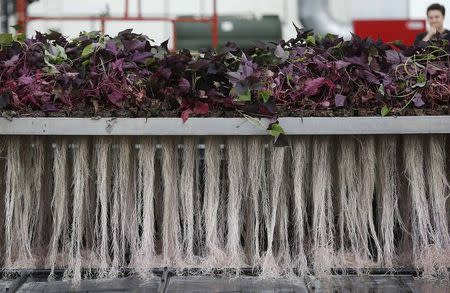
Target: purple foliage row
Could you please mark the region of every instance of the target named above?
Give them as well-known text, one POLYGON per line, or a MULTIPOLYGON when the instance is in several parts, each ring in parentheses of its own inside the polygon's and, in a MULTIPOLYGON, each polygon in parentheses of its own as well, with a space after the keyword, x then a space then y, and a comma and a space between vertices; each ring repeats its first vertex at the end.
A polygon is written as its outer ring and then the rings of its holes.
POLYGON ((4 116, 125 116, 132 117, 177 116, 186 120, 190 116, 233 116, 248 115, 276 119, 281 116, 357 116, 380 115, 448 115, 450 92, 450 46, 444 39, 411 47, 398 43, 385 43, 355 36, 347 42, 335 35, 316 36, 310 31, 297 29, 298 37, 277 43, 256 42, 252 48, 242 49, 232 42, 217 51, 205 50, 195 54, 185 50, 170 53, 165 42, 158 46, 145 36, 126 30, 113 37, 94 32, 81 34, 78 38, 70 40, 55 32, 44 34, 38 32, 31 40, 19 35, 0 34, 0 109, 4 116))

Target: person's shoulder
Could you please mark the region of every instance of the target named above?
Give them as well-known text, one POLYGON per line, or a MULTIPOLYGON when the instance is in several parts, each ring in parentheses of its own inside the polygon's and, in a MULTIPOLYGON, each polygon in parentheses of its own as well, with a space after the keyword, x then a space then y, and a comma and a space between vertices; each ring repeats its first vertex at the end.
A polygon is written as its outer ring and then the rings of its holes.
POLYGON ((416 44, 422 41, 425 36, 426 36, 427 32, 421 32, 423 33, 419 33, 416 37, 414 43, 416 44))
POLYGON ((416 37, 417 40, 419 38, 422 39, 426 36, 427 32, 425 31, 426 32, 419 33, 416 37))
POLYGON ((445 30, 442 37, 445 39, 450 41, 450 30, 445 29, 445 30))

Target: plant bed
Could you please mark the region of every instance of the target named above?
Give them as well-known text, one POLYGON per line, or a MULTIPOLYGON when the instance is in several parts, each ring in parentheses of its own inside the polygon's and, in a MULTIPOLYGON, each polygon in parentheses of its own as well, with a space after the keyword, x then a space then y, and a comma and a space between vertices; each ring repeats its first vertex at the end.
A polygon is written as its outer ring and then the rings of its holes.
POLYGON ((448 115, 450 92, 449 44, 444 40, 407 47, 397 42, 385 43, 355 36, 346 42, 338 36, 329 34, 324 37, 314 36, 312 32, 298 29, 296 38, 274 44, 257 43, 254 47, 242 50, 232 43, 217 51, 203 51, 194 57, 189 51, 168 52, 167 42, 155 46, 148 37, 126 30, 113 37, 102 35, 97 32, 83 33, 77 38, 70 40, 55 32, 44 34, 38 32, 33 38, 25 39, 23 35, 2 34, 0 41, 0 108, 4 117, 181 117, 184 122, 190 117, 262 117, 270 119, 269 129, 278 128, 277 117, 421 116, 448 115))

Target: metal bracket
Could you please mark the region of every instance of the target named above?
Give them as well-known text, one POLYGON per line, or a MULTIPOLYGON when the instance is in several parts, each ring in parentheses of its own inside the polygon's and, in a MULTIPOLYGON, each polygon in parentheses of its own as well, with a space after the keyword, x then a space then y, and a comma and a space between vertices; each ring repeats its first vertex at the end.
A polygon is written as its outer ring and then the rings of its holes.
POLYGON ((168 289, 170 279, 174 274, 173 270, 169 269, 168 267, 164 267, 162 272, 160 284, 157 291, 159 293, 166 293, 168 289))

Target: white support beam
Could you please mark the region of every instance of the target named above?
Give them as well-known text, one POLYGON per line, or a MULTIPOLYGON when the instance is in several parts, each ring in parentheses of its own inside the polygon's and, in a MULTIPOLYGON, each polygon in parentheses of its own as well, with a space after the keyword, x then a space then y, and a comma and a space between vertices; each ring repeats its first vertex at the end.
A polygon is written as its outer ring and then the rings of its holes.
MULTIPOLYGON (((190 118, 184 124, 180 118, 103 118, 99 119, 83 118, 15 118, 9 120, 0 117, 0 135, 143 135, 267 135, 268 119, 222 118, 190 118)), ((408 116, 406 117, 319 117, 297 118, 288 117, 279 119, 280 123, 287 135, 353 135, 376 134, 415 134, 438 133, 450 133, 450 116, 408 116)))

